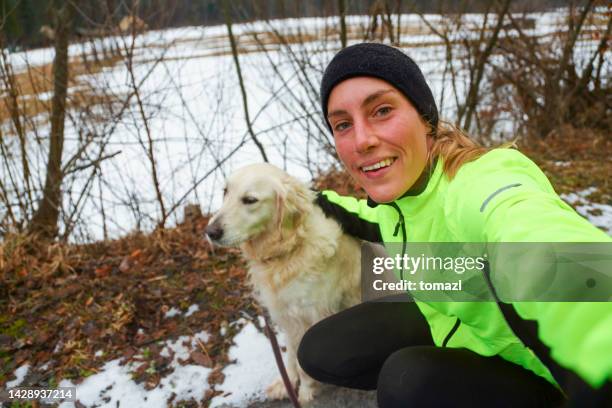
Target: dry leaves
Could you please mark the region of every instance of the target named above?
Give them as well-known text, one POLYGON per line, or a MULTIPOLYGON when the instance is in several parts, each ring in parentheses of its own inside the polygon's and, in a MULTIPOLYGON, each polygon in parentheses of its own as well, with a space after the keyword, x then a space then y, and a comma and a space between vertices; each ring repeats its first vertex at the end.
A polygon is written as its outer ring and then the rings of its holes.
MULTIPOLYGON (((237 320, 243 311, 256 315, 250 293, 244 281, 246 270, 238 250, 219 249, 212 255, 208 244, 202 238, 205 221, 198 220, 198 229, 188 226, 156 231, 148 235, 137 233, 119 240, 83 245, 54 244, 50 249, 38 248, 36 243, 22 237, 7 238, 0 246, 4 276, 10 277, 0 289, 5 292, 0 298, 0 387, 10 380, 15 369, 27 360, 33 368, 23 384, 34 386, 48 386, 50 380, 71 379, 76 383, 97 371, 106 361, 121 357, 122 363, 136 362, 134 380, 143 383, 146 388, 155 387, 171 370, 172 357, 160 356, 164 342, 206 330, 211 336, 205 344, 200 342, 190 352, 188 363, 213 369, 210 379, 212 385, 222 383, 222 369, 227 363, 227 354, 235 328, 228 328, 225 336, 219 336, 221 325, 237 320), (170 318, 164 317, 171 307, 180 310, 181 314, 170 318), (195 304, 200 310, 185 318, 186 309, 195 304), (48 362, 45 369, 39 368, 48 362)), ((211 398, 218 393, 212 388, 206 398, 211 398)))

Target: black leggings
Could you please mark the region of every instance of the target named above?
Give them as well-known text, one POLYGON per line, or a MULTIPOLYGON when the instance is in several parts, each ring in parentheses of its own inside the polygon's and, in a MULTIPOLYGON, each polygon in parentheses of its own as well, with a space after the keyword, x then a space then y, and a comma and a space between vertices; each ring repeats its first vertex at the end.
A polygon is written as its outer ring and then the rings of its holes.
POLYGON ((366 390, 377 390, 378 406, 383 407, 481 407, 552 407, 562 405, 563 399, 562 394, 546 380, 523 368, 498 357, 484 357, 466 349, 439 348, 434 345, 427 322, 415 303, 400 303, 381 302, 360 304, 323 320, 309 329, 303 337, 298 352, 298 359, 303 369, 316 380, 341 386, 366 390))

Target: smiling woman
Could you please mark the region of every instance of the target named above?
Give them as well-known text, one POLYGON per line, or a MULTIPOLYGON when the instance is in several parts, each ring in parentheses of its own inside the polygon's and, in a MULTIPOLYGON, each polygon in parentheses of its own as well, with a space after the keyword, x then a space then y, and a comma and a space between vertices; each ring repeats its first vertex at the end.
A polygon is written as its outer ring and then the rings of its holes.
MULTIPOLYGON (((316 201, 328 216, 334 217, 347 233, 368 241, 401 243, 403 256, 412 243, 597 242, 611 243, 612 239, 590 224, 559 198, 545 175, 530 159, 508 146, 489 150, 477 144, 460 130, 439 119, 435 100, 417 64, 400 50, 383 44, 365 43, 344 48, 330 61, 321 83, 321 109, 334 138, 336 150, 347 171, 367 191, 368 200, 359 200, 329 191, 320 192, 316 201)), ((495 302, 442 302, 420 301, 416 292, 410 293, 418 301, 397 303, 362 303, 323 320, 305 332, 297 355, 304 370, 317 380, 354 388, 376 390, 380 407, 431 406, 559 406, 568 398, 572 404, 608 406, 612 373, 612 309, 608 303, 523 301, 516 295, 501 302, 497 294, 503 280, 493 262, 477 280, 495 302)), ((523 284, 548 272, 532 273, 534 265, 520 265, 509 275, 523 284)), ((573 288, 589 300, 589 288, 573 288)))
POLYGON ((328 119, 332 128, 337 152, 349 173, 368 193, 373 200, 380 203, 390 202, 409 189, 416 181, 422 173, 427 161, 428 151, 428 141, 432 141, 427 135, 428 127, 410 102, 395 88, 383 80, 370 77, 355 77, 344 81, 337 85, 331 93, 328 104, 329 110, 328 119))

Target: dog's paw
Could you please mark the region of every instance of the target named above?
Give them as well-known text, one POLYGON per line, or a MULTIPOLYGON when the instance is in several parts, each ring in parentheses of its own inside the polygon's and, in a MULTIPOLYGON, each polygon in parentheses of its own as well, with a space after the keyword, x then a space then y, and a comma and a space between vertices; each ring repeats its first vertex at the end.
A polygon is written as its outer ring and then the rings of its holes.
POLYGON ((288 398, 287 390, 283 381, 281 377, 279 377, 266 388, 266 394, 268 398, 274 400, 288 398))
POLYGON ((314 388, 306 387, 300 387, 298 399, 299 401, 302 405, 306 404, 310 402, 314 399, 315 393, 316 390, 314 388))
POLYGON ((314 399, 316 393, 318 388, 316 383, 312 383, 310 384, 306 383, 300 385, 298 399, 301 404, 306 404, 314 399))

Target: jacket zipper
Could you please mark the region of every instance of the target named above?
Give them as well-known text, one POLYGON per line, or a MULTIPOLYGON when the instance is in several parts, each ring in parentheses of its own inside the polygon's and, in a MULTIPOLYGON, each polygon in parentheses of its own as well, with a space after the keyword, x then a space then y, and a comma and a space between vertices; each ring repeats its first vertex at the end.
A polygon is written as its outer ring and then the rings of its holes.
MULTIPOLYGON (((398 234, 401 227, 402 233, 402 257, 406 252, 407 240, 407 236, 404 217, 399 207, 395 202, 391 202, 390 205, 397 210, 399 216, 398 221, 395 227, 393 235, 395 238, 398 234)), ((442 344, 442 347, 446 347, 447 344, 458 329, 461 323, 461 321, 458 317, 455 323, 449 332, 446 336, 442 344)), ((400 269, 400 278, 403 282, 403 269, 400 269)))
POLYGON ((442 347, 446 347, 447 344, 459 327, 461 323, 461 319, 457 318, 455 323, 449 332, 446 336, 442 344, 442 347))
MULTIPOLYGON (((404 217, 399 207, 394 201, 389 204, 394 208, 395 208, 399 215, 398 221, 395 227, 393 236, 396 237, 398 234, 400 227, 402 232, 402 251, 401 253, 403 257, 406 252, 407 236, 404 217)), ((402 281, 404 280, 403 273, 403 269, 400 269, 400 280, 402 281)))

